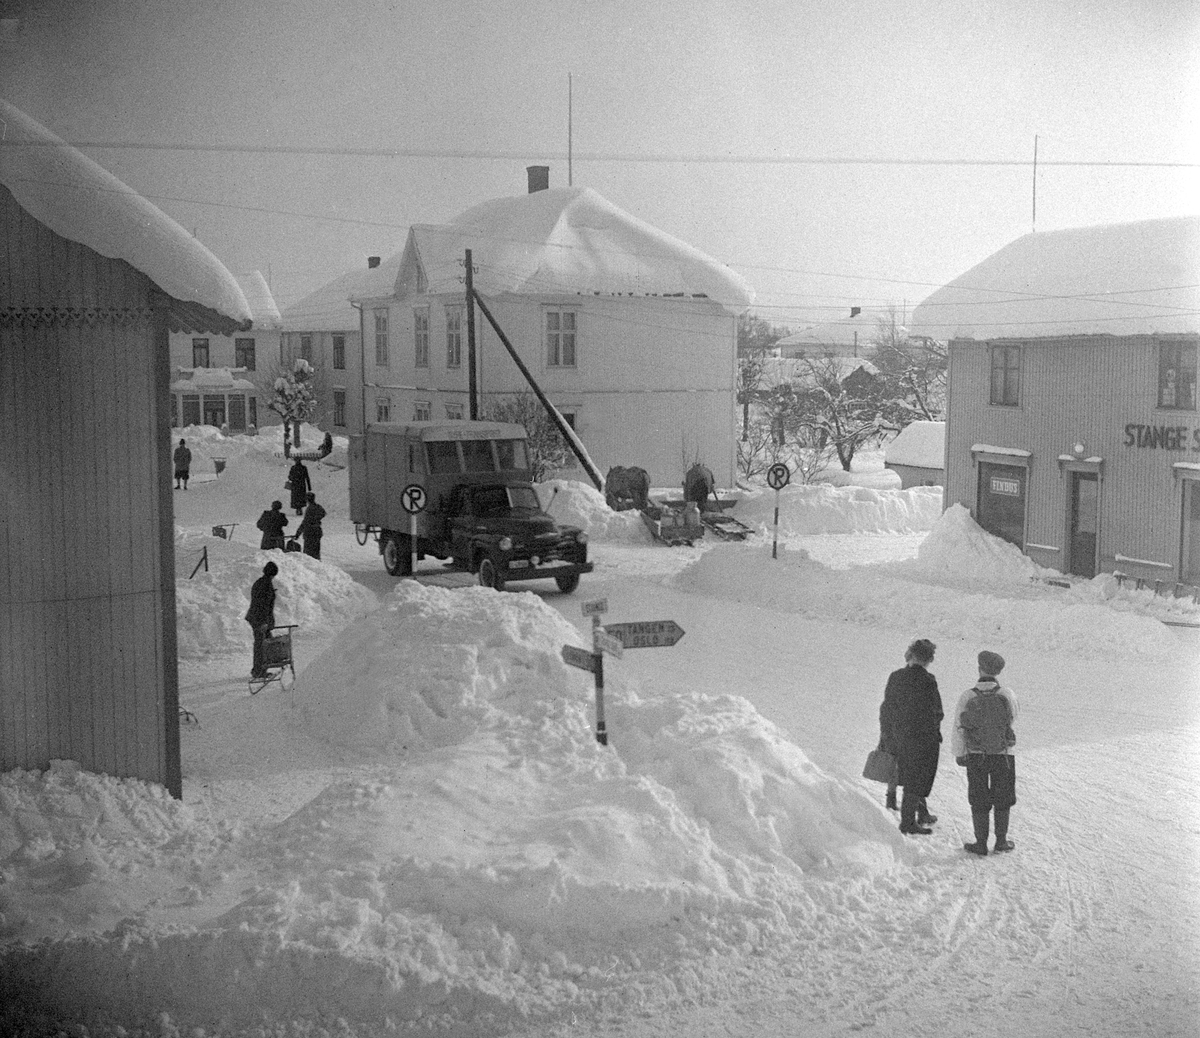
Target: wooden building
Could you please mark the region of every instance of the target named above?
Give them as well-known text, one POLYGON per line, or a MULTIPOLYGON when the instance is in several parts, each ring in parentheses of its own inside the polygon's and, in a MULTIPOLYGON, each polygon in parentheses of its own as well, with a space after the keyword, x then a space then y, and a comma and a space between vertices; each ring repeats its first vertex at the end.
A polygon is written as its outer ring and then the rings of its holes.
POLYGON ((938 421, 917 421, 909 424, 886 446, 884 453, 884 467, 897 473, 901 480, 901 490, 916 486, 943 486, 945 481, 945 423, 938 421))
MULTIPOLYGON (((463 262, 471 249, 474 287, 546 395, 576 432, 602 473, 614 465, 645 467, 654 486, 680 485, 686 469, 697 459, 712 469, 720 486, 733 484, 736 440, 736 319, 752 302, 752 292, 738 275, 696 249, 626 213, 588 188, 549 189, 547 167, 530 167, 528 194, 481 203, 444 225, 413 225, 393 283, 357 294, 363 321, 362 413, 367 423, 469 417, 470 356, 463 262)), ((490 323, 476 307, 478 398, 483 416, 490 405, 530 390, 490 323)), ((567 468, 554 475, 582 479, 582 468, 567 468)))
POLYGON ((1200 414, 1197 410, 1196 376, 1200 326, 1200 217, 1186 217, 1031 234, 1017 240, 930 296, 913 314, 918 333, 949 342, 946 503, 966 506, 982 527, 1015 544, 1041 565, 1083 578, 1114 571, 1161 586, 1200 584, 1200 414))
POLYGON ((249 308, 237 283, 209 251, 143 198, 11 105, 0 102, 6 132, 0 144, 0 436, 4 443, 0 513, 0 770, 46 768, 55 759, 72 759, 88 770, 155 781, 180 797, 182 786, 179 745, 168 337, 173 330, 227 334, 248 324, 249 308))

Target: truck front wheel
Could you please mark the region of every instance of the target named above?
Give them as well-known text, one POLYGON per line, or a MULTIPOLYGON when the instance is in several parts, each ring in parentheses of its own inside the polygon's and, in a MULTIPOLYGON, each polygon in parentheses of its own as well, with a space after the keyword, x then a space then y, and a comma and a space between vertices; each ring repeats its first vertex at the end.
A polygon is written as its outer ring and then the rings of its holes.
POLYGON ((383 545, 382 554, 385 568, 391 576, 412 576, 412 548, 410 535, 394 533, 388 535, 383 545))
POLYGON ((492 588, 497 591, 501 591, 505 588, 500 566, 491 558, 486 556, 479 561, 478 580, 480 585, 492 588))

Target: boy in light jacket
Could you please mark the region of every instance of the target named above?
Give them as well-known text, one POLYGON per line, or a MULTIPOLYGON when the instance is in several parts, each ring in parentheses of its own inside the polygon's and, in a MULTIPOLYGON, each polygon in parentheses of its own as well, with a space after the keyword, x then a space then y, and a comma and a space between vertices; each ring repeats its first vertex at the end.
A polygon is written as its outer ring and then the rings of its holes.
POLYGON ((963 844, 966 851, 981 856, 987 856, 990 816, 994 812, 995 837, 994 852, 1012 851, 1015 845, 1007 836, 1011 806, 1016 803, 1014 746, 1016 739, 1013 726, 1017 713, 1017 700, 1011 689, 1001 686, 997 679, 1006 663, 999 654, 984 649, 978 656, 979 680, 960 697, 955 711, 951 745, 957 764, 966 768, 975 842, 963 844))

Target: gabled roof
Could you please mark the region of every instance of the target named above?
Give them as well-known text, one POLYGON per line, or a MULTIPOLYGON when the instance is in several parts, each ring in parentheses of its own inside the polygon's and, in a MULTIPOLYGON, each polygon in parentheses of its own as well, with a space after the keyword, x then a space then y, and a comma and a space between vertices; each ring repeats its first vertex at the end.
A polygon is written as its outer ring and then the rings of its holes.
POLYGON ((861 348, 867 347, 870 336, 876 332, 876 326, 873 319, 860 314, 856 317, 809 326, 778 340, 774 345, 785 352, 789 349, 803 348, 809 350, 825 346, 851 346, 856 344, 861 348))
POLYGON ((379 298, 392 295, 404 253, 398 252, 374 268, 362 268, 346 273, 306 296, 284 310, 281 317, 283 330, 293 332, 360 331, 359 311, 351 305, 351 299, 379 298))
POLYGON ((63 238, 85 245, 104 257, 124 260, 148 277, 168 295, 183 305, 172 308, 172 327, 195 328, 210 320, 196 305, 240 324, 253 318, 244 293, 230 272, 202 243, 117 178, 7 102, 0 99, 0 180, 26 212, 63 238))
POLYGON ((916 421, 905 427, 885 449, 885 464, 932 468, 943 468, 945 460, 945 421, 916 421))
POLYGON ((816 378, 814 374, 835 373, 839 383, 844 383, 854 372, 861 369, 871 376, 878 375, 877 367, 865 358, 834 356, 835 357, 807 358, 768 357, 763 358, 763 371, 762 384, 764 388, 791 382, 801 386, 811 386, 815 384, 816 378))
POLYGON ((944 341, 956 339, 1014 339, 1104 334, 1117 336, 1200 332, 1200 217, 1191 216, 1034 233, 1019 238, 928 297, 914 312, 910 332, 944 341))
POLYGON ((413 225, 405 249, 395 289, 399 295, 419 290, 434 294, 462 293, 463 253, 471 248, 475 287, 483 294, 666 296, 712 299, 735 313, 747 309, 754 294, 738 274, 691 246, 621 210, 590 188, 559 188, 484 202, 443 225, 413 225))

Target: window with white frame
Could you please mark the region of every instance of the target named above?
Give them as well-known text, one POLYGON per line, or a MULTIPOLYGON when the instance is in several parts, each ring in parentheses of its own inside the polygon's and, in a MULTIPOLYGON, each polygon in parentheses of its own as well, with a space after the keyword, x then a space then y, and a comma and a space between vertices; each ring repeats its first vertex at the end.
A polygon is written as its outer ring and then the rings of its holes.
POLYGON ((1167 409, 1196 410, 1197 346, 1196 342, 1160 342, 1159 348, 1158 407, 1167 409))
POLYGON ((389 360, 388 310, 373 310, 375 346, 375 362, 377 367, 388 367, 389 360))
POLYGON ((238 337, 235 341, 235 367, 245 368, 250 371, 256 370, 256 358, 255 339, 238 337))
POLYGON ((464 417, 464 405, 460 403, 445 403, 445 415, 448 420, 462 420, 464 417))
POLYGON ((343 428, 346 424, 346 394, 345 390, 334 389, 333 392, 333 425, 343 428))
POLYGON ((345 334, 332 334, 332 366, 334 370, 345 370, 346 365, 345 360, 345 334))
POLYGON ((414 402, 414 421, 431 421, 431 403, 427 400, 418 400, 414 402))
POLYGON ((417 368, 429 368, 429 308, 418 308, 413 311, 414 323, 415 364, 417 368))
POLYGON ((1007 406, 1019 406, 1021 350, 1019 345, 992 345, 990 349, 990 403, 994 405, 1007 406))
POLYGON ((573 308, 547 308, 544 312, 544 322, 547 365, 551 367, 576 367, 577 332, 577 310, 573 308))
POLYGON ((208 368, 210 356, 209 338, 193 338, 192 343, 192 366, 195 368, 208 368))
POLYGON ((391 401, 390 397, 384 396, 376 397, 376 422, 383 423, 391 422, 391 401))
POLYGON ((463 306, 447 306, 445 311, 446 323, 446 342, 447 348, 446 357, 447 368, 459 368, 461 364, 463 306))

